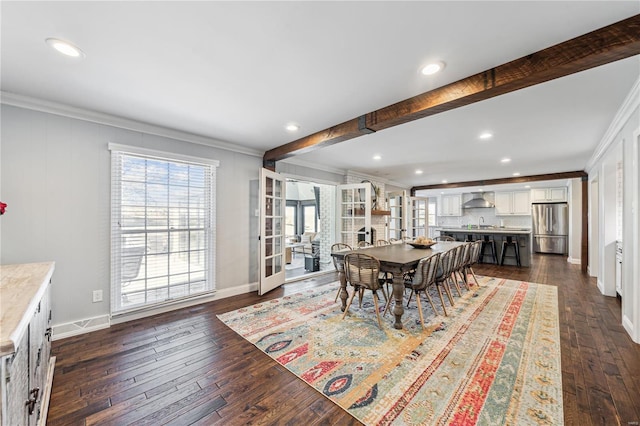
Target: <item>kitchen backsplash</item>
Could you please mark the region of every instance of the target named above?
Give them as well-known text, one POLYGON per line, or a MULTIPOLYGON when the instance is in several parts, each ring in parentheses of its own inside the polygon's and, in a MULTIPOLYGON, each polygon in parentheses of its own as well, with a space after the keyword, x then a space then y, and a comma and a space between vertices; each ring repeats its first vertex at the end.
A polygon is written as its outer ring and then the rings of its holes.
POLYGON ((478 225, 479 221, 481 225, 487 225, 511 227, 531 228, 532 224, 531 216, 495 216, 495 208, 478 208, 474 209, 463 209, 463 216, 455 217, 448 216, 444 217, 438 217, 437 222, 437 226, 448 226, 463 227, 469 224, 478 225))

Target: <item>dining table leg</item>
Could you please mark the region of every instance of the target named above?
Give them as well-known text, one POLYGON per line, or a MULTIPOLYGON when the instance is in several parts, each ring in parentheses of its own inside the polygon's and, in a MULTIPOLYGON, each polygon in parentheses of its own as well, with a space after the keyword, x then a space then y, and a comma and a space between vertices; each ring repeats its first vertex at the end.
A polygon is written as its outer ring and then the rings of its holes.
POLYGON ((394 328, 398 329, 402 329, 403 327, 401 319, 404 312, 403 304, 404 290, 404 280, 402 272, 395 272, 393 275, 393 297, 395 301, 395 304, 393 309, 393 313, 395 317, 394 328))
POLYGON ((344 312, 346 308, 348 296, 347 289, 347 284, 346 275, 344 271, 344 267, 343 267, 338 270, 338 275, 340 283, 340 287, 341 311, 344 312))

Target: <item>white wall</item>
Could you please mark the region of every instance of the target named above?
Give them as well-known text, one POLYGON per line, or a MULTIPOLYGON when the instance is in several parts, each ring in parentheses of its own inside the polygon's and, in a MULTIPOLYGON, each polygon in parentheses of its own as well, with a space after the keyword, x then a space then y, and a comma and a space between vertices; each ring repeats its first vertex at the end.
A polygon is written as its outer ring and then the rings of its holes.
POLYGON ((248 291, 248 283, 255 283, 257 275, 257 260, 254 240, 257 227, 252 208, 257 196, 256 185, 261 158, 206 146, 32 110, 1 105, 0 199, 8 204, 7 212, 0 220, 1 264, 26 263, 52 260, 56 262, 52 291, 54 326, 109 314, 110 270, 110 154, 106 146, 109 142, 150 148, 165 151, 220 160, 217 176, 217 267, 216 284, 220 294, 248 291), (91 303, 92 290, 103 289, 104 302, 91 303))
POLYGON ((640 182, 638 171, 639 158, 638 139, 634 134, 640 132, 640 80, 638 80, 616 116, 591 161, 588 169, 591 180, 599 182, 598 194, 590 193, 590 197, 595 194, 599 199, 590 202, 601 205, 599 213, 605 216, 600 221, 598 232, 597 238, 590 240, 589 251, 599 252, 598 284, 605 295, 609 293, 609 281, 615 270, 614 258, 609 253, 611 243, 616 239, 615 186, 617 162, 620 158, 620 150, 622 151, 623 171, 623 222, 622 237, 623 245, 622 298, 622 324, 635 342, 640 344, 640 242, 640 235, 637 231, 640 227, 640 215, 637 208, 640 197, 640 182))

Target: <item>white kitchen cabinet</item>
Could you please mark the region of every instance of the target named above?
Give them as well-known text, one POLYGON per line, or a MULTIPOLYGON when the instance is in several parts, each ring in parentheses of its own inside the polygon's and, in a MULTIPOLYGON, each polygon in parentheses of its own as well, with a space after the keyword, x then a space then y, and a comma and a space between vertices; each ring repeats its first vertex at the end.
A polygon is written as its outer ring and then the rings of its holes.
POLYGON ((461 194, 452 194, 450 195, 441 195, 441 201, 440 216, 462 216, 461 203, 461 194))
POLYGON ((45 424, 55 362, 55 357, 51 357, 51 330, 50 281, 54 266, 54 262, 0 266, 3 303, 0 319, 0 379, 0 424, 4 426, 32 426, 45 424))
POLYGON ((567 202, 567 187, 555 187, 553 188, 536 188, 531 190, 531 202, 567 202))
POLYGON ((495 192, 495 212, 496 216, 505 215, 530 215, 530 195, 529 191, 514 191, 510 192, 495 192))

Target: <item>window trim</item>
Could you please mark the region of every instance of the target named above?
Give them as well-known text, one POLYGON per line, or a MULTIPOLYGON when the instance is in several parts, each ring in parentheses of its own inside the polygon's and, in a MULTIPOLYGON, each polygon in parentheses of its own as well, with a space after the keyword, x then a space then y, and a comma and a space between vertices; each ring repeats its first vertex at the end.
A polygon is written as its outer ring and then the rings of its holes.
POLYGON ((111 159, 110 184, 112 193, 110 199, 111 204, 110 223, 110 239, 111 273, 110 286, 111 296, 110 313, 112 317, 153 310, 165 306, 184 303, 186 301, 207 297, 215 293, 216 289, 216 214, 216 188, 217 168, 221 162, 216 160, 164 151, 113 143, 108 143, 108 149, 111 153, 111 159), (142 156, 168 162, 184 162, 196 165, 210 166, 212 175, 210 179, 211 184, 210 193, 210 217, 209 246, 210 266, 207 279, 211 281, 211 289, 200 293, 137 306, 132 308, 119 309, 114 312, 116 295, 114 284, 117 280, 117 273, 115 269, 115 264, 119 260, 121 253, 116 254, 116 247, 114 247, 114 238, 115 234, 113 218, 114 208, 113 203, 114 195, 114 177, 121 175, 121 171, 114 172, 114 153, 122 155, 142 156))

